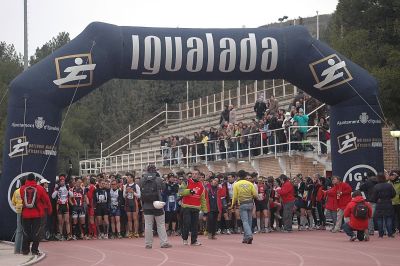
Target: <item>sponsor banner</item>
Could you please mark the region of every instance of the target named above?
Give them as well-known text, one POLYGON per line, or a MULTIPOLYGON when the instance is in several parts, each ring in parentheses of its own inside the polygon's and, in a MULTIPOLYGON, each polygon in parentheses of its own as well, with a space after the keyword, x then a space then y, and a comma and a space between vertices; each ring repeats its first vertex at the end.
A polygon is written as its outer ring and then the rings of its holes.
POLYGON ((12 122, 11 125, 12 128, 30 128, 40 130, 54 131, 58 131, 61 129, 57 126, 54 126, 46 124, 46 121, 42 118, 44 117, 38 117, 32 122, 34 123, 22 123, 12 122))
POLYGON ((10 158, 20 157, 21 156, 34 155, 38 155, 57 156, 57 147, 53 146, 54 145, 40 144, 30 143, 26 136, 17 137, 17 138, 10 139, 10 153, 8 154, 10 158))
POLYGON ((344 106, 339 107, 333 106, 331 109, 331 127, 336 127, 336 130, 332 131, 331 139, 332 165, 333 174, 341 177, 352 186, 353 189, 357 189, 361 183, 370 173, 375 174, 383 171, 383 148, 381 128, 381 119, 371 109, 371 107, 375 110, 380 110, 376 104, 370 106, 344 106), (351 121, 345 124, 344 121, 351 121))

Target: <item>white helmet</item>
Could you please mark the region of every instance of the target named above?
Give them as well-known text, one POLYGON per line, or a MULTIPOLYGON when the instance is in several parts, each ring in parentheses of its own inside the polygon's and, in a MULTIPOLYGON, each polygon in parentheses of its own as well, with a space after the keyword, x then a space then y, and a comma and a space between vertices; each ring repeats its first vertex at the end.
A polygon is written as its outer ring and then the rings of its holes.
POLYGON ((162 209, 165 205, 167 203, 160 201, 153 201, 153 206, 157 209, 162 209))

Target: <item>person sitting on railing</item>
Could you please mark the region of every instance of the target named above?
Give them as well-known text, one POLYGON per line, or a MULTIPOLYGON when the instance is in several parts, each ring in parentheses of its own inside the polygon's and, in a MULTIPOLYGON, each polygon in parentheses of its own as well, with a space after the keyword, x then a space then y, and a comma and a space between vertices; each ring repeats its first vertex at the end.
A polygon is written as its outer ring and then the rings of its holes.
POLYGON ((290 127, 290 141, 293 142, 297 142, 295 143, 291 143, 291 150, 300 150, 301 144, 299 143, 298 142, 302 140, 302 133, 301 135, 300 130, 298 127, 298 122, 296 121, 293 122, 293 127, 290 127))
POLYGON ((267 110, 267 106, 264 100, 264 99, 263 95, 260 95, 254 106, 254 111, 256 114, 256 116, 257 120, 261 120, 264 116, 264 115, 267 110))
POLYGON ((208 148, 207 153, 208 154, 209 154, 208 159, 209 161, 213 161, 215 160, 215 156, 216 148, 215 150, 216 144, 216 142, 218 138, 218 134, 215 128, 213 127, 211 127, 209 132, 208 134, 208 138, 209 140, 207 148, 208 148))
POLYGON ((259 121, 259 131, 261 135, 257 136, 259 139, 261 136, 260 142, 260 144, 262 140, 263 152, 263 154, 268 154, 268 146, 267 148, 268 142, 268 135, 270 134, 269 129, 269 121, 268 119, 269 115, 268 115, 261 121, 259 121))
POLYGON ((329 126, 324 117, 320 117, 319 121, 318 121, 317 125, 319 128, 319 140, 321 143, 321 152, 322 154, 326 154, 327 152, 327 141, 330 137, 329 128, 329 126))
POLYGON ((229 124, 230 119, 229 121, 230 115, 230 110, 228 105, 225 105, 225 108, 221 113, 219 124, 220 124, 222 128, 225 124, 225 122, 228 122, 229 124))
MULTIPOLYGON (((282 126, 284 133, 285 140, 281 143, 286 143, 289 139, 289 127, 291 126, 292 122, 292 118, 290 112, 286 112, 285 115, 282 125, 282 126)), ((285 145, 284 148, 285 151, 287 149, 287 145, 285 145)))

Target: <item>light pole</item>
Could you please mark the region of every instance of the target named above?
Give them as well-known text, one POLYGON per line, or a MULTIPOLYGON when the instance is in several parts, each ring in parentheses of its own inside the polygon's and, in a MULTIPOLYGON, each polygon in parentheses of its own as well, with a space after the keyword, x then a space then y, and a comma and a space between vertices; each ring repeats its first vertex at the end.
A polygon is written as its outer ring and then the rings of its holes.
POLYGON ((397 142, 396 140, 397 156, 397 168, 400 169, 400 152, 399 147, 400 149, 399 145, 400 131, 400 130, 394 130, 390 131, 391 136, 395 138, 396 138, 397 142))
POLYGON ((317 17, 317 34, 316 39, 319 40, 319 13, 320 12, 316 11, 317 17))
POLYGON ((284 20, 288 19, 288 16, 284 16, 280 18, 278 18, 279 23, 280 21, 280 26, 282 26, 282 22, 284 22, 284 20))

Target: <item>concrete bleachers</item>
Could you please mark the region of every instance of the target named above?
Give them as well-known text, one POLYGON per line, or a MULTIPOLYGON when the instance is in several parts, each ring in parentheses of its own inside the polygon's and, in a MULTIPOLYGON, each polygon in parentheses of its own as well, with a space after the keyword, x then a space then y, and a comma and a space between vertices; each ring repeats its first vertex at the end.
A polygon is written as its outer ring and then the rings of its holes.
MULTIPOLYGON (((177 122, 170 123, 164 126, 153 132, 146 137, 141 139, 138 143, 133 144, 129 152, 146 151, 160 148, 160 137, 163 136, 167 137, 172 136, 180 136, 188 135, 191 139, 195 131, 199 132, 201 128, 209 129, 211 127, 219 128, 220 112, 207 115, 205 115, 177 122)), ((237 118, 237 122, 241 122, 248 123, 255 118, 254 109, 253 111, 254 104, 242 106, 236 110, 237 118)), ((279 99, 279 104, 281 108, 287 109, 288 105, 292 102, 294 96, 287 96, 289 97, 279 99)))

